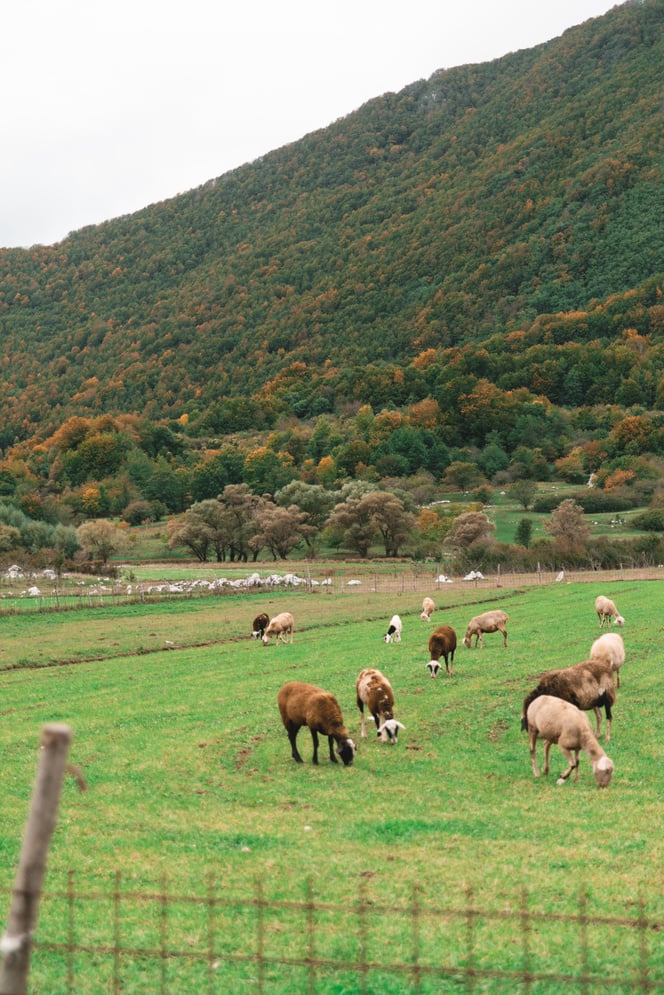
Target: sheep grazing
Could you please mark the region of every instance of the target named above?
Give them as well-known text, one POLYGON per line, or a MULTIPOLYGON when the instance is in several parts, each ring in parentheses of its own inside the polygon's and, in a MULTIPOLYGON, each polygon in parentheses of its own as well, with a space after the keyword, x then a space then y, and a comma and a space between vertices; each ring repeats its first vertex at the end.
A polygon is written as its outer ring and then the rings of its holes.
POLYGON ((614 764, 599 744, 592 732, 587 716, 571 703, 552 696, 542 695, 530 704, 527 711, 527 725, 529 737, 529 746, 534 776, 538 778, 539 774, 536 757, 536 744, 538 736, 545 740, 544 753, 545 763, 543 773, 549 774, 549 752, 552 743, 557 743, 567 760, 569 766, 558 778, 557 784, 562 785, 574 770, 574 782, 578 781, 580 751, 584 752, 590 757, 597 787, 607 787, 614 771, 614 764))
POLYGON ((303 726, 307 726, 311 733, 313 744, 313 763, 318 765, 318 737, 319 733, 328 737, 330 759, 334 764, 338 762, 334 754, 334 743, 345 766, 352 764, 356 750, 355 742, 350 738, 344 725, 341 709, 334 695, 314 685, 296 681, 284 684, 278 693, 277 701, 281 717, 291 745, 293 759, 299 763, 303 761, 296 744, 298 731, 303 726))
POLYGON ((254 639, 262 639, 262 638, 270 620, 268 615, 263 612, 256 616, 253 622, 251 637, 254 639))
POLYGON ((481 649, 483 645, 483 634, 499 631, 503 634, 504 640, 504 647, 507 647, 508 641, 506 629, 506 624, 509 617, 507 613, 501 610, 496 609, 474 617, 469 621, 463 641, 464 646, 471 649, 472 637, 475 636, 475 649, 479 645, 481 649))
POLYGON ((456 632, 449 626, 441 625, 430 636, 428 645, 430 660, 426 665, 432 678, 436 678, 440 667, 440 658, 443 657, 447 674, 453 675, 454 654, 457 646, 456 632))
POLYGON ((625 661, 625 650, 622 637, 616 633, 604 633, 593 642, 590 651, 590 660, 607 660, 616 676, 616 686, 620 689, 620 669, 625 661))
POLYGON ((289 612, 282 612, 275 616, 269 623, 262 636, 262 641, 264 645, 268 645, 272 635, 276 636, 276 646, 280 641, 293 643, 294 623, 293 615, 289 612))
POLYGON ((433 613, 435 609, 435 604, 433 600, 429 597, 424 597, 422 605, 422 612, 420 616, 421 620, 424 621, 429 622, 433 613))
POLYGON ((386 643, 395 642, 401 642, 402 622, 399 616, 395 614, 390 621, 387 631, 384 636, 384 640, 386 643))
POLYGON ((614 602, 610 599, 600 594, 595 601, 595 609, 599 622, 600 630, 606 625, 609 626, 612 619, 614 624, 622 627, 625 621, 618 611, 614 602))
POLYGON ((610 741, 612 709, 616 699, 613 672, 609 663, 605 660, 594 659, 582 662, 569 667, 547 672, 542 675, 536 688, 527 695, 523 704, 521 726, 525 731, 527 724, 527 712, 531 703, 540 696, 553 696, 567 701, 584 711, 594 710, 596 718, 596 737, 601 735, 601 707, 605 708, 607 730, 606 735, 606 742, 610 741))
POLYGON ((384 742, 389 742, 393 745, 398 742, 398 730, 406 727, 394 718, 394 693, 389 681, 377 668, 365 668, 359 674, 356 681, 356 695, 357 705, 361 714, 361 737, 366 739, 365 712, 365 704, 373 717, 377 731, 377 736, 384 742))

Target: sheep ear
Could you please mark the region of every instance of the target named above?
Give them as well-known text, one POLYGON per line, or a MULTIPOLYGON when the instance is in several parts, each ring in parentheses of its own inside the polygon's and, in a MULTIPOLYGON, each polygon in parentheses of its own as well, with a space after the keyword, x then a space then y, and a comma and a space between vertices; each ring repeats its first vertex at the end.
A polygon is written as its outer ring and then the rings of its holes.
POLYGON ((377 733, 380 733, 385 729, 386 723, 382 723, 379 727, 378 726, 377 733))
POLYGON ((397 721, 396 722, 397 727, 403 730, 406 728, 401 722, 397 721))

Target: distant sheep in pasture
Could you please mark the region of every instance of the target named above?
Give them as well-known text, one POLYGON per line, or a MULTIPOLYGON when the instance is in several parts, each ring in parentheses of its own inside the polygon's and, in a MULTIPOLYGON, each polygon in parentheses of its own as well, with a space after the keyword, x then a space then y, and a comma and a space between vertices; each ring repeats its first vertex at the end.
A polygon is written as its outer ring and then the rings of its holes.
POLYGON ((472 642, 472 637, 475 636, 475 648, 479 645, 481 649, 483 645, 483 634, 488 633, 493 633, 499 631, 503 634, 504 640, 504 647, 507 647, 508 641, 506 626, 509 617, 507 613, 502 610, 495 609, 474 617, 469 621, 463 641, 464 646, 470 649, 472 642))
POLYGON ((262 638, 270 620, 267 613, 263 612, 258 614, 254 619, 252 627, 251 638, 256 639, 262 638))
POLYGON ((402 622, 399 615, 394 614, 391 619, 387 631, 384 636, 384 640, 386 643, 397 642, 401 642, 402 622))
POLYGON ((280 641, 284 643, 288 642, 293 643, 294 623, 293 615, 289 612, 282 612, 272 618, 264 632, 262 638, 263 645, 268 645, 272 634, 276 637, 276 646, 280 641))
POLYGON ((429 597, 424 597, 422 605, 422 612, 420 616, 421 620, 424 621, 429 622, 433 613, 435 609, 435 604, 433 600, 429 597))
POLYGON ((614 602, 607 597, 600 595, 595 599, 595 609, 599 622, 600 629, 604 628, 605 623, 608 627, 613 619, 614 624, 622 627, 626 620, 621 616, 614 602))

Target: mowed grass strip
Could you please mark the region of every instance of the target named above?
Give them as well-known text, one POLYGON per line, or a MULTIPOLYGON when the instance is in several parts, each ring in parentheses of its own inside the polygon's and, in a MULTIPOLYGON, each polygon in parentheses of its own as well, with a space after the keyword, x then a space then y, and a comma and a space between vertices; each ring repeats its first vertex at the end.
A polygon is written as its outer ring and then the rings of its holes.
MULTIPOLYGON (((33 618, 34 628, 10 617, 9 639, 25 638, 26 668, 0 672, 0 705, 6 803, 0 830, 0 883, 10 893, 34 775, 39 730, 46 721, 68 721, 76 733, 70 758, 85 771, 89 790, 81 795, 72 779, 66 780, 49 862, 47 889, 74 868, 81 889, 121 871, 128 888, 152 890, 165 876, 175 893, 204 895, 210 874, 226 893, 249 897, 258 877, 273 900, 302 899, 309 878, 318 897, 345 906, 365 887, 377 905, 410 903, 415 885, 426 900, 456 903, 469 887, 479 904, 499 909, 519 904, 522 887, 528 889, 530 904, 544 913, 574 913, 583 887, 595 914, 626 914, 643 894, 651 914, 663 915, 661 892, 664 752, 654 719, 660 703, 664 587, 658 582, 625 582, 607 591, 600 583, 483 591, 453 587, 429 624, 419 621, 420 596, 293 594, 270 597, 267 611, 293 609, 297 626, 293 645, 264 647, 249 638, 249 622, 268 599, 233 597, 33 618), (587 757, 582 756, 579 783, 556 787, 555 778, 565 762, 554 746, 552 775, 533 779, 526 737, 519 727, 522 700, 543 670, 584 660, 598 629, 592 603, 599 592, 612 596, 627 621, 623 632, 627 653, 608 752, 617 768, 609 790, 597 791, 587 757), (319 767, 311 765, 311 737, 305 728, 298 737, 304 765, 294 764, 275 703, 279 686, 291 679, 311 681, 335 693, 360 750, 352 768, 329 764, 323 748, 319 767), (453 677, 429 678, 427 638, 436 624, 452 624, 461 642, 469 616, 499 604, 510 613, 508 649, 499 634, 486 636, 483 650, 458 649, 453 677), (354 687, 358 671, 377 665, 394 684, 397 716, 406 726, 396 747, 379 744, 374 734, 361 742, 354 687), (402 643, 385 645, 382 635, 394 609, 405 620, 402 643), (83 653, 90 661, 43 667, 44 661, 78 660, 83 653), (152 638, 161 649, 148 653, 142 648, 152 638)), ((486 927, 486 958, 508 963, 514 923, 486 927)), ((615 947, 600 933, 590 939, 594 961, 615 973, 615 947)), ((173 914, 174 945, 187 941, 187 913, 173 914)), ((90 928, 95 937, 110 928, 107 916, 90 911, 90 928)), ((323 930, 332 950, 343 944, 343 925, 323 930)), ((407 942, 407 917, 397 917, 395 945, 407 942)), ((557 926, 540 925, 550 951, 557 926)), ((422 956, 438 957, 436 931, 422 956)))

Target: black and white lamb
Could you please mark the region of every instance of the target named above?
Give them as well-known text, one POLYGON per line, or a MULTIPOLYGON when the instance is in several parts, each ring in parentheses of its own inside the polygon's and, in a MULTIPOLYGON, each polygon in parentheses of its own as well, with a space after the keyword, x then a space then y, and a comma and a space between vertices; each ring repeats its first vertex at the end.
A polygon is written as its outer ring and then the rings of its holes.
POLYGON ((373 717, 376 727, 378 737, 384 742, 389 742, 393 745, 398 742, 398 730, 406 727, 394 718, 394 695, 392 687, 388 679, 376 668, 365 668, 359 672, 356 682, 356 695, 357 705, 361 714, 361 737, 366 739, 365 710, 365 705, 373 717))
POLYGON ((386 643, 397 642, 401 642, 402 622, 398 614, 394 614, 391 619, 387 631, 384 636, 384 640, 386 643))
POLYGON ((287 732, 291 747, 293 759, 299 763, 303 762, 296 743, 298 731, 303 726, 307 726, 311 733, 313 744, 313 763, 318 765, 318 734, 328 736, 330 761, 334 763, 338 762, 334 754, 334 744, 345 766, 352 764, 356 750, 355 742, 349 737, 344 724, 341 709, 334 695, 314 685, 296 681, 284 684, 278 693, 277 700, 282 722, 287 732))
POLYGON ((528 707, 526 718, 529 737, 529 746, 534 776, 539 777, 536 755, 536 745, 538 736, 545 740, 543 774, 549 773, 549 752, 552 744, 556 742, 568 761, 568 767, 559 777, 557 783, 562 785, 574 770, 574 782, 578 781, 580 751, 585 752, 590 758, 596 783, 600 787, 608 786, 614 770, 614 764, 599 744, 592 732, 587 716, 574 705, 557 697, 542 695, 534 700, 528 707))

